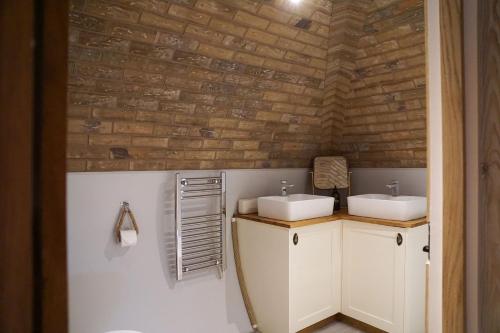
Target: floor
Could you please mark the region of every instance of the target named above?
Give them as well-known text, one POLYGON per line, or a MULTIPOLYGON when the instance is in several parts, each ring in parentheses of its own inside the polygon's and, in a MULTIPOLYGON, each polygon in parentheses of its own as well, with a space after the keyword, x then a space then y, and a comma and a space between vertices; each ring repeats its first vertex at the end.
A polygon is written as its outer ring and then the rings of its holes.
POLYGON ((363 333, 365 332, 355 328, 354 328, 344 323, 340 322, 334 322, 316 331, 315 333, 363 333))

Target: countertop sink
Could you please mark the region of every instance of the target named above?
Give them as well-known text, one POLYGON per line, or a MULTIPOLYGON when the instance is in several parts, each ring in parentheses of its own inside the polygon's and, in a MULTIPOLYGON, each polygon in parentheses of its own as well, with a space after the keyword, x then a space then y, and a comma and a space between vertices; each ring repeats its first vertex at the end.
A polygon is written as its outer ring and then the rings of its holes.
POLYGON ((348 202, 348 211, 350 215, 402 221, 407 221, 417 219, 426 216, 427 208, 427 202, 426 197, 414 196, 394 196, 382 194, 366 194, 362 195, 351 196, 347 198, 348 202))
POLYGON ((295 221, 333 215, 333 210, 334 200, 332 197, 304 194, 294 194, 286 196, 276 196, 258 197, 258 215, 264 217, 287 221, 295 221))

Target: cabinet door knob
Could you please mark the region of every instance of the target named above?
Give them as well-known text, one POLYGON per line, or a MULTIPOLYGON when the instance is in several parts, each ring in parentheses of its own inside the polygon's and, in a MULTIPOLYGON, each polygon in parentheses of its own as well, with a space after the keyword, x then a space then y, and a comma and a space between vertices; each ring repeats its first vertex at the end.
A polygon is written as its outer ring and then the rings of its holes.
POLYGON ((396 239, 397 241, 397 245, 400 246, 403 242, 403 238, 401 234, 399 232, 397 235, 397 239, 396 239))
POLYGON ((422 250, 423 250, 423 252, 429 253, 430 251, 430 246, 429 245, 425 245, 422 250))
POLYGON ((293 244, 296 245, 298 244, 298 234, 296 233, 294 233, 293 238, 293 244))

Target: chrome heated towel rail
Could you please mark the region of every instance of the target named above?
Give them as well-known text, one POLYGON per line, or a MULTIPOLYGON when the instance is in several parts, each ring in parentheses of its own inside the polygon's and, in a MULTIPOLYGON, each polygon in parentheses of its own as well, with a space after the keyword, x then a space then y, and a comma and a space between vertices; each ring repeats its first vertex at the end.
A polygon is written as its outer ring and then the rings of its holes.
POLYGON ((177 172, 176 177, 175 218, 176 250, 176 268, 177 280, 182 280, 186 273, 212 268, 216 268, 221 279, 225 262, 225 235, 226 213, 226 181, 225 172, 221 172, 219 176, 209 177, 183 177, 177 172), (216 213, 183 217, 183 201, 198 200, 210 200, 217 204, 216 213))

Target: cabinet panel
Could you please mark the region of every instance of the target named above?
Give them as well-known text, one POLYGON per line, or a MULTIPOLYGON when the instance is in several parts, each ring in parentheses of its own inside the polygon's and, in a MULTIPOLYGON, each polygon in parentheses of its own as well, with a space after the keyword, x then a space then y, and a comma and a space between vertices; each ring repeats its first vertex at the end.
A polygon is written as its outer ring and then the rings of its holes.
POLYGON ((290 230, 290 272, 291 294, 291 323, 292 331, 297 331, 332 315, 340 311, 340 296, 341 277, 340 273, 341 257, 341 222, 334 222, 294 229, 290 230))
POLYGON ((343 256, 342 289, 342 312, 347 315, 389 332, 403 332, 404 304, 404 269, 405 245, 405 233, 401 229, 351 222, 344 224, 343 232, 343 256), (398 233, 402 238, 401 246, 397 244, 398 233))
POLYGON ((242 271, 248 293, 260 331, 268 333, 280 333, 289 332, 290 328, 289 304, 289 252, 288 239, 289 231, 284 228, 272 226, 239 218, 237 231, 238 233, 239 253, 242 271))

